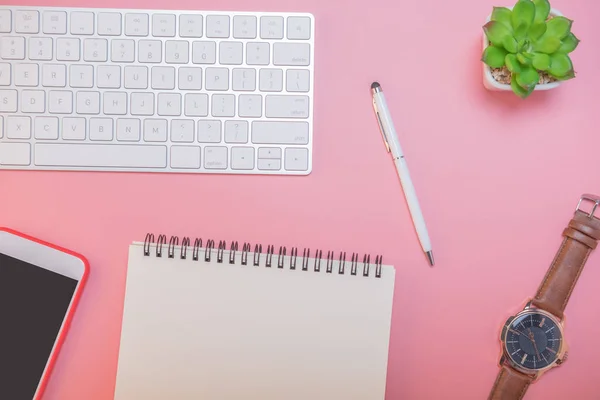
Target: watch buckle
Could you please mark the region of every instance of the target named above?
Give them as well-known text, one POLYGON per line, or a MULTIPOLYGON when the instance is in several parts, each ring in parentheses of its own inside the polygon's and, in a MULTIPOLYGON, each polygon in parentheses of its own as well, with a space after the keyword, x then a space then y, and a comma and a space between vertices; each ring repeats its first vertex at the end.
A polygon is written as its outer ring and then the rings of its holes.
POLYGON ((583 194, 580 198, 577 206, 575 212, 580 211, 580 208, 583 201, 588 201, 594 203, 594 204, 591 210, 588 214, 588 217, 591 218, 593 217, 596 210, 600 204, 600 196, 595 195, 591 194, 583 194))

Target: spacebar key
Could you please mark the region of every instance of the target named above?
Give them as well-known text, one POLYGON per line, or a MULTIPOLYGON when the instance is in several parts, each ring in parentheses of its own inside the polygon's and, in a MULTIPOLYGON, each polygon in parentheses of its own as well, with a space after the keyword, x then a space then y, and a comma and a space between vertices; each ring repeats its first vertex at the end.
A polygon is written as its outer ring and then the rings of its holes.
POLYGON ((87 144, 35 144, 34 151, 34 163, 38 166, 73 167, 123 168, 165 168, 167 164, 167 146, 158 146, 87 144))

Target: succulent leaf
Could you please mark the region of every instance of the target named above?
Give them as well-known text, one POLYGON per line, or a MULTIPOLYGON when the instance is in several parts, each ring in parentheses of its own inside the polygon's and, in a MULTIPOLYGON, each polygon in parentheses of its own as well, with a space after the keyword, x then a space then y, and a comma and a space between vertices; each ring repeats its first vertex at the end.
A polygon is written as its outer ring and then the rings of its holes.
POLYGON ((530 65, 531 64, 531 60, 525 57, 524 54, 520 53, 519 52, 516 56, 521 65, 526 66, 530 65))
POLYGON ((485 50, 483 54, 482 61, 489 66, 493 68, 500 68, 504 66, 505 59, 507 52, 503 47, 499 47, 493 46, 488 46, 485 50))
POLYGON ((534 43, 534 50, 538 52, 546 53, 547 54, 551 54, 557 51, 561 47, 561 42, 559 38, 549 35, 547 33, 534 43))
POLYGON ((496 21, 501 22, 508 26, 511 26, 511 14, 512 14, 511 10, 505 7, 493 7, 491 18, 492 21, 496 21))
POLYGON ((539 39, 540 38, 545 34, 547 30, 547 24, 543 22, 537 23, 533 22, 535 23, 530 27, 528 34, 529 38, 534 41, 539 39))
POLYGON ((521 70, 521 66, 517 59, 517 56, 513 54, 507 54, 505 58, 505 64, 509 70, 510 71, 514 73, 519 73, 521 70))
POLYGON ((483 26, 483 29, 488 40, 495 46, 502 47, 504 38, 511 35, 510 28, 502 22, 494 21, 490 21, 483 26))
POLYGON ((539 73, 532 67, 527 66, 522 69, 520 73, 516 74, 516 80, 519 85, 526 90, 528 90, 535 86, 539 81, 539 73))
POLYGON ((561 78, 566 77, 573 74, 573 67, 572 62, 570 58, 567 54, 561 53, 556 53, 550 56, 550 66, 548 72, 553 76, 557 78, 561 78))
POLYGON ((518 45, 516 39, 512 36, 505 36, 502 43, 505 50, 510 53, 517 53, 518 49, 518 45))
POLYGON ((561 45, 557 51, 557 52, 564 53, 570 53, 576 49, 580 41, 574 34, 570 32, 566 37, 562 39, 561 44, 561 45))
POLYGON ((570 32, 573 21, 562 16, 558 16, 551 19, 546 23, 547 29, 545 34, 548 35, 562 39, 570 32))
POLYGON ((533 22, 535 16, 536 10, 534 3, 531 2, 531 0, 520 0, 514 5, 511 17, 513 30, 514 28, 516 33, 521 30, 526 33, 533 22))
POLYGON ((541 23, 546 21, 549 15, 551 8, 549 1, 550 0, 533 0, 534 6, 535 4, 536 11, 534 19, 534 23, 541 23))
POLYGON ((542 53, 535 53, 533 56, 532 63, 533 67, 539 71, 547 71, 550 67, 551 60, 549 55, 542 53))
POLYGON ((533 91, 535 87, 532 87, 528 90, 527 90, 520 86, 517 82, 517 78, 518 74, 513 74, 511 78, 511 87, 513 92, 521 98, 524 99, 528 97, 533 91))

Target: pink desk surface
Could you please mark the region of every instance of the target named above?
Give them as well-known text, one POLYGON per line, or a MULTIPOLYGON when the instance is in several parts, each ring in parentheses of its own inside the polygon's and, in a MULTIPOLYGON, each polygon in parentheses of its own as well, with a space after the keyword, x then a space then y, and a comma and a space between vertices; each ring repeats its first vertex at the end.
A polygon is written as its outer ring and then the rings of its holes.
MULTIPOLYGON (((118 1, 36 0, 39 5, 86 6, 103 5, 107 7, 291 11, 311 11, 316 17, 316 64, 314 173, 307 177, 287 177, 31 172, 0 172, 0 223, 86 254, 91 264, 91 278, 47 391, 46 400, 111 400, 114 388, 128 245, 150 232, 270 244, 384 254, 384 262, 396 265, 397 275, 388 376, 387 399, 485 399, 497 374, 498 332, 507 315, 536 290, 560 243, 562 233, 582 192, 600 193, 599 149, 600 35, 600 2, 588 0, 554 0, 553 5, 575 21, 573 29, 583 42, 573 55, 578 77, 556 90, 536 94, 524 102, 509 94, 490 93, 483 88, 480 61, 482 23, 494 4, 513 5, 489 0, 436 1, 435 5, 414 1, 332 1, 232 0, 118 1), (371 106, 370 85, 375 80, 381 82, 394 117, 430 231, 437 263, 432 269, 421 252, 391 160, 385 152, 371 106)), ((600 252, 591 256, 567 309, 567 334, 571 349, 569 361, 530 388, 526 399, 593 399, 600 391, 600 310, 600 252)), ((37 4, 31 0, 19 4, 37 4)))

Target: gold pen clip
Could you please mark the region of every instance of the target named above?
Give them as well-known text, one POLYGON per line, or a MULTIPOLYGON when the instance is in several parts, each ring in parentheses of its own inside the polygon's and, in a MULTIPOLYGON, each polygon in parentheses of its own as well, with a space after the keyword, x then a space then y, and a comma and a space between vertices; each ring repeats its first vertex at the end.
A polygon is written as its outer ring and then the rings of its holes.
POLYGON ((382 124, 378 110, 376 110, 376 114, 378 122, 380 129, 385 145, 388 152, 390 152, 390 149, 388 141, 386 136, 385 131, 382 124))

